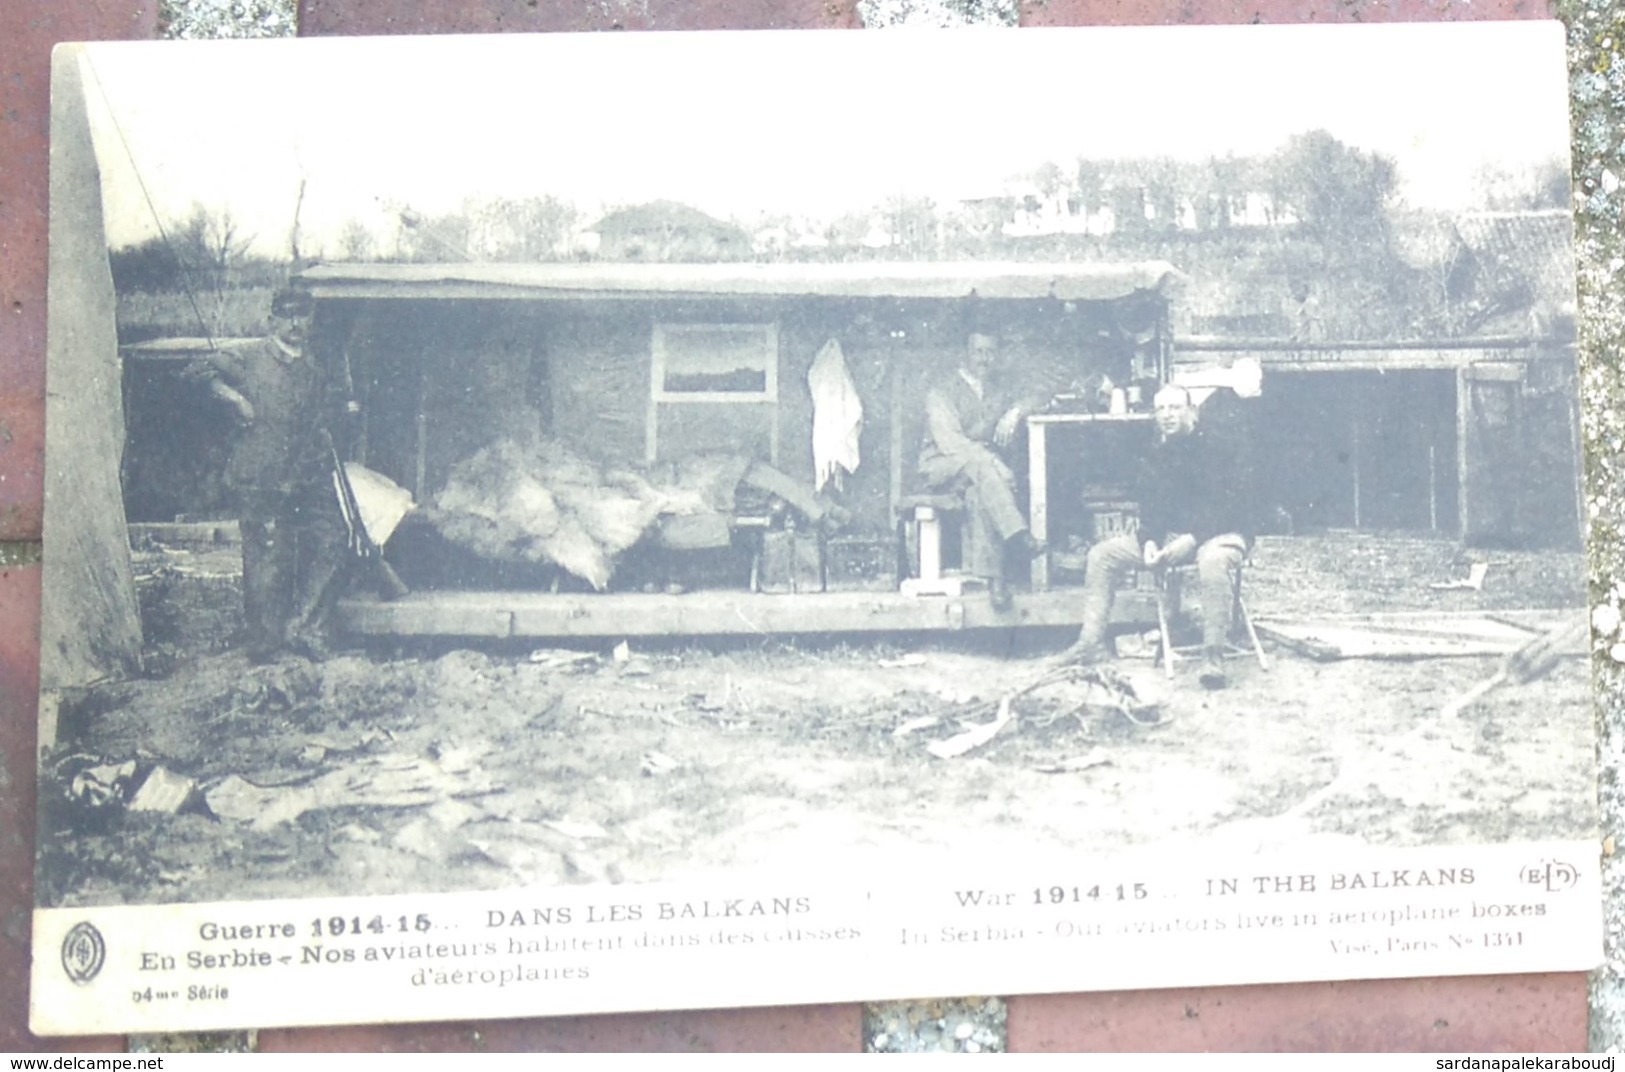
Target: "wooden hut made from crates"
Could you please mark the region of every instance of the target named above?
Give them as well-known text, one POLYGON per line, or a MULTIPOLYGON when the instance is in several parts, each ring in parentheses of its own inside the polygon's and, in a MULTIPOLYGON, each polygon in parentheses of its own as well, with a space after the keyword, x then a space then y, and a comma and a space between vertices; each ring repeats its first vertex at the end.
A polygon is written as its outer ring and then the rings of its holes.
MULTIPOLYGON (((346 357, 366 416, 364 463, 412 492, 426 518, 444 517, 447 498, 494 541, 485 554, 440 534, 414 537, 410 519, 389 549, 418 590, 393 604, 354 598, 343 605, 343 624, 360 634, 536 637, 947 629, 1073 623, 1076 595, 1036 590, 1003 615, 991 610, 983 593, 927 600, 897 593, 900 506, 911 493, 928 384, 955 371, 971 329, 998 334, 1008 374, 1046 397, 1080 397, 1102 385, 1165 380, 1172 365, 1169 305, 1182 277, 1167 263, 575 263, 342 264, 312 267, 298 279, 317 299, 313 341, 322 360, 346 357), (855 467, 822 488, 822 501, 839 507, 838 523, 819 526, 816 564, 796 544, 813 538, 805 511, 784 506, 815 495, 814 423, 819 396, 808 375, 833 342, 863 412, 855 467), (707 500, 728 526, 683 522, 675 547, 661 544, 662 520, 649 514, 645 483, 665 496, 657 506, 707 500), (571 523, 614 552, 605 572, 580 545, 571 523), (529 535, 508 531, 517 502, 545 520, 529 535), (549 575, 549 558, 590 565, 549 575), (553 535, 543 535, 552 510, 563 520, 553 535), (619 496, 634 503, 615 513, 605 504, 619 496), (547 474, 561 472, 568 488, 550 486, 547 474), (641 524, 644 537, 619 546, 641 524), (752 479, 730 484, 750 465, 752 479)), ((1021 471, 1023 499, 1045 499, 1066 468, 1047 461, 1040 479, 1021 471)))

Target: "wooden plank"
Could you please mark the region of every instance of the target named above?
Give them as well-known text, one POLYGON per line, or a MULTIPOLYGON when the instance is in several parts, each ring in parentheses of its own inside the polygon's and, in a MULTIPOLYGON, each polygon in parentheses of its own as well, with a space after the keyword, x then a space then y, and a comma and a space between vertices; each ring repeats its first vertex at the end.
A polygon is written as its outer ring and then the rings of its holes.
POLYGON ((202 545, 235 545, 241 542, 238 522, 222 521, 151 523, 129 523, 128 529, 132 544, 144 539, 163 544, 191 546, 202 545))
POLYGON ((1293 354, 1335 354, 1351 352, 1407 353, 1411 352, 1458 351, 1480 352, 1530 349, 1550 340, 1520 335, 1398 340, 1297 340, 1208 335, 1182 335, 1173 338, 1173 345, 1182 356, 1180 363, 1188 363, 1198 359, 1195 355, 1212 352, 1222 353, 1247 352, 1293 354))
POLYGON ((1473 533, 1473 521, 1470 511, 1472 506, 1469 455, 1472 448, 1470 383, 1466 368, 1457 370, 1456 380, 1457 400, 1456 412, 1457 488, 1457 531, 1464 542, 1470 539, 1473 533))
MULTIPOLYGON (((897 593, 847 592, 772 595, 739 591, 666 594, 557 594, 533 592, 417 592, 391 603, 354 597, 339 604, 339 627, 362 636, 436 636, 482 638, 616 638, 636 636, 718 636, 909 632, 1046 627, 1075 628, 1081 624, 1081 591, 1072 589, 1017 595, 1013 610, 996 612, 983 591, 957 598, 917 597, 897 593)), ((1149 607, 1135 593, 1124 592, 1114 608, 1113 622, 1145 622, 1149 607)))
POLYGON ((417 636, 446 636, 503 639, 513 635, 513 613, 499 604, 448 602, 414 594, 402 600, 389 603, 353 599, 343 601, 339 609, 340 628, 362 635, 417 636))
POLYGON ((903 425, 904 402, 902 384, 904 373, 899 349, 893 339, 889 344, 887 356, 890 378, 889 421, 888 435, 889 443, 889 520, 895 525, 900 515, 900 507, 903 494, 903 467, 905 463, 905 443, 903 425))
POLYGON ((1417 631, 1401 631, 1324 623, 1288 623, 1276 621, 1260 627, 1265 634, 1316 659, 1357 658, 1404 660, 1441 657, 1491 656, 1508 654, 1527 642, 1528 637, 1508 629, 1509 636, 1467 636, 1417 631))
POLYGON ((516 630, 522 635, 615 636, 633 633, 649 635, 736 635, 883 630, 946 630, 951 600, 911 598, 892 594, 835 593, 769 595, 694 593, 692 598, 576 597, 567 609, 545 604, 515 611, 516 630))
POLYGON ((1363 413, 1362 401, 1364 393, 1364 384, 1357 381, 1350 393, 1350 427, 1351 431, 1350 466, 1352 481, 1352 498, 1353 528, 1358 531, 1362 526, 1361 469, 1361 420, 1363 413))
POLYGON ((1307 616, 1295 615, 1263 615, 1259 620, 1286 626, 1328 626, 1407 634, 1447 636, 1469 639, 1515 639, 1521 635, 1526 639, 1533 632, 1540 632, 1566 617, 1561 611, 1500 611, 1493 614, 1475 610, 1459 611, 1419 611, 1359 613, 1307 616))
POLYGON ((1488 362, 1523 361, 1528 355, 1528 351, 1474 345, 1470 350, 1441 345, 1418 347, 1401 346, 1310 348, 1277 351, 1255 346, 1196 351, 1180 351, 1174 367, 1199 367, 1210 363, 1221 353, 1233 358, 1252 357, 1271 371, 1352 371, 1455 370, 1488 362))
MULTIPOLYGON (((1046 424, 1028 422, 1029 470, 1029 527, 1034 539, 1047 543, 1049 537, 1047 431, 1046 424)), ((1049 555, 1047 551, 1031 563, 1031 580, 1034 590, 1043 591, 1049 588, 1049 555)))

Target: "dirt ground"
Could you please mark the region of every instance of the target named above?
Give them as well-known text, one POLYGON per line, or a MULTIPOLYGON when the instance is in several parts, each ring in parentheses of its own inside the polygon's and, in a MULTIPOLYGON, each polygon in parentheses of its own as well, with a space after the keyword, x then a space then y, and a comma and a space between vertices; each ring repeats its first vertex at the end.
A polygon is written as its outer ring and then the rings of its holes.
MULTIPOLYGON (((319 664, 294 658, 255 668, 231 650, 175 660, 165 677, 105 686, 63 705, 62 744, 48 756, 42 794, 40 904, 148 903, 679 879, 738 866, 810 872, 977 857, 1010 846, 1082 851, 1222 837, 1256 848, 1327 836, 1398 845, 1594 835, 1594 734, 1587 662, 1569 657, 1546 679, 1493 693, 1455 720, 1438 717, 1442 704, 1495 670, 1495 657, 1318 662, 1277 649, 1267 673, 1250 659, 1233 660, 1228 690, 1205 692, 1188 664, 1171 683, 1146 659, 1123 658, 1098 682, 1075 674, 1019 698, 1011 721, 987 743, 953 759, 936 758, 927 748, 992 718, 1000 696, 1037 680, 1066 637, 1044 634, 810 644, 781 639, 701 646, 632 644, 629 659, 598 651, 449 649, 406 656, 350 653, 319 664), (72 798, 73 775, 96 763, 132 760, 191 780, 197 790, 178 815, 91 806, 72 798), (1116 706, 1114 682, 1151 704, 1133 718, 1116 706)), ((1351 536, 1265 542, 1248 583, 1255 616, 1312 610, 1525 610, 1580 605, 1584 572, 1579 555, 1495 554, 1483 592, 1431 592, 1425 582, 1467 575, 1465 561, 1449 543, 1351 536)))

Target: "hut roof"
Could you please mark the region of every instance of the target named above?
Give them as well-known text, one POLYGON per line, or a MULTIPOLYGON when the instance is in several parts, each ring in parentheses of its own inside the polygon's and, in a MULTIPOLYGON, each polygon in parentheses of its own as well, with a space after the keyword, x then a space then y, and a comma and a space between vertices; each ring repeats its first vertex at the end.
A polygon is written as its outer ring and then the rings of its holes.
POLYGON ((557 263, 331 264, 308 268, 298 276, 318 299, 510 299, 752 297, 909 298, 1055 299, 1084 301, 1113 300, 1141 293, 1166 294, 1182 284, 1184 276, 1167 262, 1099 263, 976 262, 732 263, 557 263))
POLYGON ((1567 208, 1537 211, 1468 213, 1454 219, 1457 233, 1491 277, 1492 285, 1518 280, 1527 286, 1533 299, 1557 309, 1572 311, 1576 304, 1574 285, 1574 254, 1572 242, 1572 217, 1567 208))

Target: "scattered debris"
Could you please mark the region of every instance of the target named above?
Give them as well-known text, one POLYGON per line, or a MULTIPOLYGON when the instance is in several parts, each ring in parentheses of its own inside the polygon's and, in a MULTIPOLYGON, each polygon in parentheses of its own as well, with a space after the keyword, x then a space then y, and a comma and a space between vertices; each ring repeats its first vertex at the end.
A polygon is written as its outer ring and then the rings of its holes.
POLYGON ((650 751, 643 756, 640 766, 640 771, 643 776, 658 776, 670 773, 680 766, 679 762, 671 757, 657 751, 650 751))
POLYGON ((249 823, 254 822, 282 795, 283 789, 261 787, 237 775, 230 775, 205 793, 205 801, 210 811, 220 819, 249 823))
POLYGON ((468 837, 468 844, 495 863, 536 884, 554 884, 565 880, 568 870, 562 855, 552 848, 520 836, 518 830, 504 829, 500 837, 468 837))
POLYGON ((1258 633, 1289 649, 1319 661, 1356 658, 1371 659, 1398 659, 1443 658, 1511 654, 1530 639, 1528 628, 1486 615, 1404 615, 1394 614, 1315 620, 1278 618, 1255 623, 1258 633))
POLYGON ((495 788, 473 767, 451 772, 430 759, 387 753, 356 762, 300 784, 269 787, 253 783, 233 773, 205 793, 206 806, 216 817, 250 824, 255 830, 267 830, 292 821, 309 812, 341 807, 385 807, 402 808, 428 806, 444 800, 490 792, 495 788))
POLYGON ((653 675, 654 669, 649 660, 641 655, 634 655, 620 662, 619 677, 647 677, 653 675))
POLYGON ((448 745, 439 741, 430 743, 428 751, 431 758, 435 759, 441 771, 447 774, 461 774, 475 769, 481 759, 491 752, 491 745, 484 743, 472 745, 448 745))
POLYGON ((482 808, 459 800, 447 799, 433 805, 426 812, 428 818, 440 829, 450 831, 485 817, 486 813, 482 808))
POLYGON ((1098 747, 1083 755, 1070 757, 1056 762, 1036 765, 1032 768, 1039 773, 1070 773, 1107 765, 1112 762, 1110 755, 1098 747))
POLYGON ((629 643, 624 640, 615 645, 611 653, 613 661, 620 663, 628 662, 631 658, 631 651, 629 643))
POLYGON ((1013 695, 1008 695, 1000 700, 997 715, 992 721, 978 725, 952 738, 927 744, 927 749, 932 755, 942 759, 954 758, 981 746, 998 734, 1013 718, 1013 695))
POLYGON ((1583 617, 1558 624, 1523 644, 1508 656, 1494 674, 1463 692, 1445 704, 1441 710, 1441 717, 1448 719, 1456 717, 1469 706, 1500 686, 1510 683, 1524 684, 1548 675, 1566 655, 1584 653, 1590 624, 1583 617))
POLYGON ((557 820, 544 820, 541 825, 576 840, 589 840, 605 838, 609 836, 607 831, 596 823, 562 819, 557 820))
POLYGON ((81 807, 98 810, 122 808, 132 812, 175 814, 201 803, 196 780, 145 759, 132 759, 116 762, 97 756, 80 753, 63 757, 53 765, 52 776, 65 786, 65 794, 71 802, 81 807))
POLYGON ((540 665, 553 669, 580 669, 586 664, 597 662, 600 657, 593 653, 544 648, 532 651, 529 655, 527 661, 532 664, 540 665))
MULTIPOLYGON (((103 763, 93 766, 85 766, 67 779, 69 799, 95 809, 127 801, 138 766, 134 760, 121 763, 103 763)), ((71 756, 64 760, 62 766, 67 767, 78 761, 96 762, 93 757, 71 756)))
POLYGON ((400 829, 391 840, 391 845, 437 864, 442 864, 461 855, 466 855, 472 847, 467 841, 443 828, 426 817, 418 817, 400 829))
POLYGON ((163 766, 154 767, 129 800, 128 809, 135 812, 153 812, 165 814, 177 814, 193 801, 197 793, 197 785, 194 779, 173 773, 163 766))
POLYGON ((343 840, 364 844, 376 844, 381 841, 381 834, 377 830, 358 823, 348 823, 332 832, 334 837, 343 840))
POLYGON ((893 669, 920 666, 927 664, 927 658, 923 654, 912 653, 893 659, 879 659, 876 664, 883 669, 893 669))
POLYGON ((892 732, 893 738, 901 738, 914 732, 936 726, 941 720, 936 716, 920 716, 909 720, 895 728, 892 732))
MULTIPOLYGON (((1102 710, 1119 713, 1136 726, 1167 725, 1161 700, 1143 695, 1130 679, 1109 667, 1064 664, 1051 667, 1027 684, 1009 691, 997 700, 993 721, 976 725, 954 737, 926 745, 929 751, 940 758, 953 758, 990 741, 1013 717, 1015 701, 1038 690, 1058 685, 1083 686, 1083 699, 1047 717, 1032 719, 1034 726, 1045 727, 1070 716, 1082 725, 1086 712, 1102 710)), ((963 718, 987 709, 983 705, 974 704, 957 713, 963 718)))
POLYGON ((1481 591, 1489 566, 1488 562, 1475 562, 1470 565, 1468 578, 1441 582, 1432 582, 1428 587, 1434 591, 1457 590, 1481 591))

